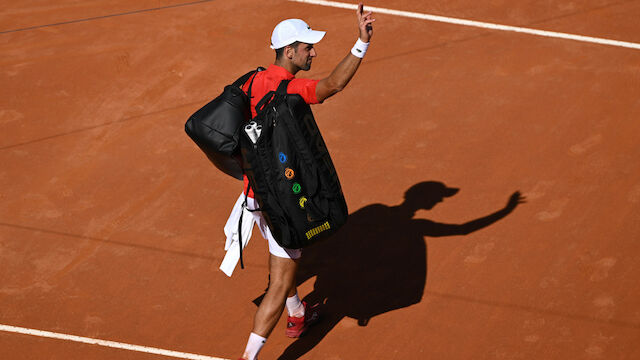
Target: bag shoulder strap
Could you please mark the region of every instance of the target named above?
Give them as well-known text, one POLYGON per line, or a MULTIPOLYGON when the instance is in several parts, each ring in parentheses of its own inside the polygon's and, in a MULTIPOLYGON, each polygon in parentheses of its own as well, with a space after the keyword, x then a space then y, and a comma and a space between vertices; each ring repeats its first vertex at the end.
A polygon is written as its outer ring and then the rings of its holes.
POLYGON ((242 209, 239 220, 238 225, 238 232, 239 246, 239 254, 241 269, 244 269, 243 255, 242 232, 242 223, 243 219, 244 209, 248 210, 250 212, 258 212, 263 210, 261 208, 253 209, 249 209, 247 203, 248 194, 251 188, 250 182, 248 183, 245 190, 244 194, 245 196, 244 200, 242 204, 242 209))
POLYGON ((266 69, 262 67, 259 67, 255 70, 253 70, 247 73, 236 80, 232 85, 233 86, 241 88, 251 77, 251 81, 247 92, 247 96, 250 100, 251 98, 251 92, 253 81, 255 80, 255 76, 258 72, 263 71, 266 69))
POLYGON ((277 89, 276 88, 276 93, 280 95, 286 95, 287 93, 288 84, 289 84, 291 80, 282 80, 279 85, 277 89))
POLYGON ((238 87, 242 87, 243 84, 247 82, 252 75, 260 71, 266 70, 262 67, 258 67, 257 69, 253 70, 250 71, 245 74, 236 80, 232 85, 238 87))

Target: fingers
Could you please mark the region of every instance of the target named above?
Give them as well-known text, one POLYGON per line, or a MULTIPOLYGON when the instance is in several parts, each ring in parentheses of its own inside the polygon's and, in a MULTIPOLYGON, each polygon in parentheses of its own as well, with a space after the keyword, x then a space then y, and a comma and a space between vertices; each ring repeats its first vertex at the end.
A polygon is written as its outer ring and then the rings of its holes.
POLYGON ((359 3, 357 11, 358 18, 361 19, 365 19, 369 18, 372 14, 372 11, 367 11, 369 12, 364 13, 364 10, 363 3, 359 3))
POLYGON ((372 11, 364 12, 364 6, 362 2, 358 3, 357 11, 358 23, 360 30, 360 39, 365 42, 369 41, 371 37, 373 29, 372 24, 375 20, 372 16, 372 11))
POLYGON ((368 12, 359 16, 359 22, 361 23, 365 23, 363 24, 368 25, 375 21, 375 19, 370 16, 372 16, 372 12, 370 11, 368 12))
POLYGON ((512 209, 514 209, 517 205, 526 203, 526 197, 522 195, 519 191, 517 191, 511 195, 507 205, 507 208, 512 209))

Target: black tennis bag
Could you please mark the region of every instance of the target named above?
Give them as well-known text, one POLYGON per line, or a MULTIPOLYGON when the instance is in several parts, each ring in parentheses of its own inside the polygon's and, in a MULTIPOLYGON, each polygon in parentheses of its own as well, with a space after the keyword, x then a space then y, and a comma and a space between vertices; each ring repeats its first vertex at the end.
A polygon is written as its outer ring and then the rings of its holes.
POLYGON ((250 106, 251 82, 247 96, 240 87, 254 74, 265 69, 260 66, 258 69, 249 72, 238 79, 232 84, 226 86, 221 94, 190 116, 185 125, 185 130, 188 135, 200 148, 217 168, 236 179, 242 180, 242 168, 239 150, 239 140, 240 130, 251 117, 250 106))
POLYGON ((309 245, 336 232, 347 221, 348 211, 346 203, 336 171, 324 141, 317 126, 310 107, 299 95, 285 93, 290 80, 283 80, 275 91, 270 92, 256 105, 257 115, 250 124, 243 129, 240 138, 240 145, 243 162, 243 169, 249 180, 249 185, 253 190, 261 210, 276 241, 285 248, 298 249, 309 245))

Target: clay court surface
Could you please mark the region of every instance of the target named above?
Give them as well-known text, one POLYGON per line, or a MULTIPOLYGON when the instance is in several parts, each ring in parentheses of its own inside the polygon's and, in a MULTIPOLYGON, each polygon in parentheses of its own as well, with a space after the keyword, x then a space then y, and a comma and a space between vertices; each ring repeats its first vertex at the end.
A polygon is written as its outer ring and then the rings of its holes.
MULTIPOLYGON (((326 301, 325 321, 298 342, 285 337, 283 317, 261 353, 260 359, 640 359, 640 121, 640 50, 458 25, 377 13, 372 45, 354 79, 343 92, 313 108, 339 174, 352 219, 336 237, 309 249, 301 273, 300 296, 310 294, 326 301), (396 211, 408 188, 424 181, 437 181, 461 190, 429 210, 410 215, 396 211), (516 190, 528 199, 509 214, 501 213, 467 235, 452 235, 501 210, 516 190)), ((188 116, 222 91, 222 87, 251 69, 274 61, 268 38, 279 20, 296 16, 326 33, 310 72, 298 77, 324 78, 348 52, 357 36, 354 10, 282 1, 71 1, 3 1, 0 13, 0 322, 0 359, 157 359, 165 356, 9 331, 10 326, 234 360, 243 353, 258 298, 267 285, 267 247, 257 230, 245 253, 246 268, 227 278, 218 268, 225 254, 223 226, 242 184, 216 170, 182 130, 188 116)), ((364 5, 640 43, 640 1, 394 1, 370 1, 364 5)))

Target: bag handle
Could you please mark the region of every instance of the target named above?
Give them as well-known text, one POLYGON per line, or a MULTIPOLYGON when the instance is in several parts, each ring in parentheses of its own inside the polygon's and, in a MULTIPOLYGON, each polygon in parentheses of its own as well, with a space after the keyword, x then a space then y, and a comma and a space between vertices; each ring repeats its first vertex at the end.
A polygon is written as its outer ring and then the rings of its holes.
POLYGON ((256 113, 260 113, 268 103, 272 100, 275 95, 275 91, 270 91, 257 103, 255 107, 256 113))
POLYGON ((282 80, 275 91, 270 91, 259 101, 255 107, 256 113, 261 112, 268 103, 277 95, 283 96, 287 94, 287 87, 291 80, 282 80))

